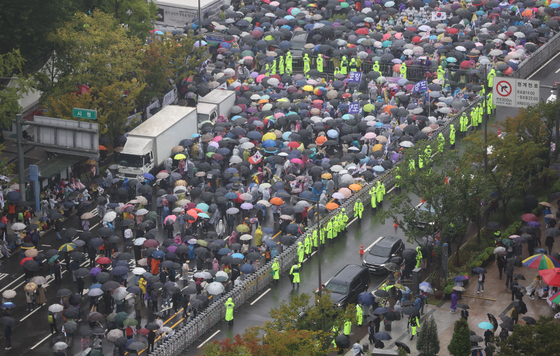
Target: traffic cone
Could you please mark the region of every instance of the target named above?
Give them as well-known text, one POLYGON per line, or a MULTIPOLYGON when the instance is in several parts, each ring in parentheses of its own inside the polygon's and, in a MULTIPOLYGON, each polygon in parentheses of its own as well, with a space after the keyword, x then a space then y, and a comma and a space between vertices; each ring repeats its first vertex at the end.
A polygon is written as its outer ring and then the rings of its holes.
POLYGON ((498 136, 501 135, 501 128, 499 128, 498 131, 498 136))
POLYGON ((359 253, 361 255, 365 254, 364 253, 363 244, 362 242, 359 253))
POLYGON ((422 204, 426 202, 425 201, 423 197, 422 196, 421 201, 422 204))
POLYGON ((395 218, 395 221, 393 226, 396 228, 398 228, 398 220, 399 219, 395 218))

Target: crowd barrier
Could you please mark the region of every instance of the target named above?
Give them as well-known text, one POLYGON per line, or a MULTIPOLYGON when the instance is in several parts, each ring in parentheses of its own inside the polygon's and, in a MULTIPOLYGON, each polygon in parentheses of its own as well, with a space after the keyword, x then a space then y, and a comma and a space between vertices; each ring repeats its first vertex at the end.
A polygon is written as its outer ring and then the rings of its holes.
MULTIPOLYGON (((211 330, 218 323, 224 320, 226 311, 225 304, 228 298, 232 298, 236 309, 269 285, 272 281, 272 262, 269 262, 245 278, 242 283, 213 302, 194 319, 187 323, 179 329, 175 333, 169 340, 159 343, 153 354, 157 356, 172 356, 180 354, 194 344, 202 335, 211 330)), ((347 213, 353 217, 353 206, 358 199, 362 201, 364 207, 369 206, 371 201, 369 191, 380 180, 385 186, 387 191, 393 187, 394 170, 392 169, 384 172, 372 182, 366 185, 359 191, 344 202, 337 210, 330 212, 321 218, 320 226, 324 226, 333 216, 339 213, 339 209, 345 208, 347 213)), ((560 34, 556 34, 549 42, 544 45, 531 56, 521 63, 519 69, 512 75, 518 78, 525 78, 533 71, 555 55, 560 47, 560 34)), ((312 233, 317 227, 317 222, 310 218, 313 222, 298 239, 295 244, 289 247, 277 256, 280 266, 281 276, 297 261, 297 242, 302 242, 306 234, 312 233)), ((482 98, 478 98, 468 106, 462 109, 443 125, 429 135, 428 141, 435 141, 440 132, 448 139, 451 123, 458 130, 460 117, 464 111, 470 118, 470 113, 478 104, 482 102, 482 98)), ((302 64, 301 67, 294 66, 294 72, 301 72, 302 64)), ((294 63, 299 62, 294 59, 294 63)))

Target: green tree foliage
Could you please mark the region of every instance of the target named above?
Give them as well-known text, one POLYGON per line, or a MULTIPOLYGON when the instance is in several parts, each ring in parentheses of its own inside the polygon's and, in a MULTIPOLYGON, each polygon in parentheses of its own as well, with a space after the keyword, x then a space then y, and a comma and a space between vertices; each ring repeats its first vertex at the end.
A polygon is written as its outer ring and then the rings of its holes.
POLYGON ((27 0, 23 1, 0 1, 0 27, 4 31, 0 39, 0 53, 4 54, 12 51, 18 49, 25 60, 25 65, 29 67, 40 61, 48 56, 53 49, 47 38, 48 34, 55 30, 60 24, 70 19, 76 10, 76 1, 70 0, 44 1, 45 0, 27 0))
POLYGON ((536 325, 522 324, 515 325, 513 333, 504 341, 499 343, 499 350, 495 355, 504 356, 517 356, 521 355, 528 356, 548 356, 557 354, 560 349, 560 339, 558 335, 560 328, 559 322, 551 317, 541 317, 538 321, 536 325))
POLYGON ((21 108, 18 100, 31 89, 28 80, 23 76, 22 71, 25 61, 21 55, 19 50, 16 49, 5 54, 0 54, 0 77, 13 77, 12 83, 8 86, 10 81, 6 80, 4 85, 0 85, 0 125, 4 126, 8 126, 15 117, 16 114, 21 112, 21 108))
POLYGON ((438 354, 440 350, 440 344, 438 334, 437 325, 435 320, 433 316, 429 316, 431 317, 423 322, 419 332, 417 341, 416 346, 417 350, 421 352, 426 356, 434 356, 438 354))
POLYGON ((463 318, 461 318, 455 322, 454 328, 454 332, 451 340, 448 346, 448 350, 452 356, 467 356, 471 354, 470 330, 467 321, 463 318))
POLYGON ((153 1, 137 0, 85 0, 84 4, 89 12, 93 12, 98 9, 112 15, 119 23, 128 27, 130 35, 137 37, 143 40, 149 35, 149 31, 153 29, 152 21, 155 21, 157 12, 157 6, 153 1))

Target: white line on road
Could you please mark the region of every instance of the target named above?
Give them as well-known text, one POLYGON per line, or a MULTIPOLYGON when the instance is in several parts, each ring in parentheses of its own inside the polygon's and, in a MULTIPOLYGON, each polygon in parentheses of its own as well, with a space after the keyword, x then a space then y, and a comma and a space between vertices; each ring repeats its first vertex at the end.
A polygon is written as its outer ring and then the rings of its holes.
POLYGON ((216 335, 222 330, 218 330, 207 339, 196 348, 201 348, 216 335))
POLYGON ((560 68, 557 70, 556 70, 555 74, 556 73, 560 72, 560 68))
POLYGON ((51 247, 51 245, 45 244, 41 244, 41 246, 51 247))
POLYGON ((347 226, 351 225, 351 224, 357 220, 358 220, 358 217, 355 218, 347 224, 347 226))
POLYGON ((31 350, 35 349, 38 346, 45 341, 50 337, 53 335, 47 335, 47 336, 32 347, 31 346, 31 350))
POLYGON ((366 252, 370 250, 377 242, 383 238, 383 236, 380 237, 365 249, 364 252, 366 252))
POLYGON ((19 321, 22 322, 30 316, 41 309, 41 307, 37 307, 37 308, 28 314, 23 318, 19 321))
POLYGON ((20 279, 24 277, 24 275, 21 275, 21 276, 14 280, 9 284, 4 287, 5 288, 0 289, 0 292, 2 292, 8 288, 10 286, 20 279))
POLYGON ((269 292, 272 289, 270 288, 267 290, 260 296, 251 303, 250 302, 251 307, 253 305, 269 292))
POLYGON ((395 186, 393 186, 388 192, 387 190, 387 194, 391 193, 395 188, 395 186))
MULTIPOLYGON (((531 74, 527 79, 530 79, 537 73, 545 67, 553 60, 559 55, 560 55, 560 52, 557 53, 557 54, 544 64, 538 69, 531 74)), ((558 72, 559 71, 555 72, 558 73, 558 72)))

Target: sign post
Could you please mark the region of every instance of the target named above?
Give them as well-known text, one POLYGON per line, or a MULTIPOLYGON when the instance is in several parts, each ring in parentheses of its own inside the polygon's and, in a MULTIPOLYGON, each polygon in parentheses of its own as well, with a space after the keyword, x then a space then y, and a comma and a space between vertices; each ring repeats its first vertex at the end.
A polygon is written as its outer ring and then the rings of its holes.
POLYGON ((97 112, 96 110, 92 110, 77 108, 73 108, 72 111, 73 117, 86 119, 97 120, 97 112))
POLYGON ((38 166, 36 165, 31 165, 29 166, 30 178, 30 182, 34 182, 33 191, 34 189, 35 211, 40 211, 40 205, 39 194, 40 188, 39 190, 38 171, 38 166))
POLYGON ((537 105, 540 101, 540 82, 532 80, 524 80, 511 78, 495 77, 493 80, 493 101, 494 105, 524 108, 531 105, 537 105))

